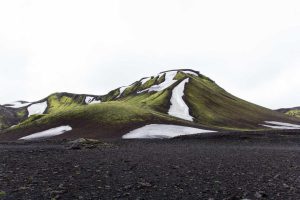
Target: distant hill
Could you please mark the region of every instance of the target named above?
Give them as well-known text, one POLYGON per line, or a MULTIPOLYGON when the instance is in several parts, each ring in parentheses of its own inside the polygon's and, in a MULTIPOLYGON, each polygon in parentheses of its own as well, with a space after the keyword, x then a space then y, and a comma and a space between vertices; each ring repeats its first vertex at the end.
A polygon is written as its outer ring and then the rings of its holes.
POLYGON ((291 116, 295 117, 300 118, 300 107, 295 107, 293 108, 286 108, 278 109, 277 111, 288 115, 291 116))

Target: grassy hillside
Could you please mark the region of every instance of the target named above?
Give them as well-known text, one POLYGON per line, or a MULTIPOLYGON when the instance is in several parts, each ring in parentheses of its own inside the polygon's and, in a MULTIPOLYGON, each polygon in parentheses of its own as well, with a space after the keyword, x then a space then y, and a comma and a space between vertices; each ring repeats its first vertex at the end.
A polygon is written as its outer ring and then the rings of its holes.
POLYGON ((300 118, 300 107, 297 107, 293 108, 286 108, 277 110, 277 111, 285 114, 290 116, 300 118))
POLYGON ((294 109, 296 110, 291 110, 286 113, 287 115, 295 117, 300 118, 300 109, 294 109))
POLYGON ((70 125, 74 129, 69 133, 65 133, 63 137, 76 138, 80 136, 94 138, 103 138, 120 137, 124 134, 133 129, 151 123, 160 123, 184 125, 198 127, 204 127, 199 125, 172 117, 152 110, 127 103, 114 101, 112 102, 108 102, 97 104, 83 106, 71 107, 62 111, 41 115, 34 115, 16 126, 9 129, 0 135, 0 140, 13 139, 17 139, 28 134, 44 130, 63 125, 70 125))

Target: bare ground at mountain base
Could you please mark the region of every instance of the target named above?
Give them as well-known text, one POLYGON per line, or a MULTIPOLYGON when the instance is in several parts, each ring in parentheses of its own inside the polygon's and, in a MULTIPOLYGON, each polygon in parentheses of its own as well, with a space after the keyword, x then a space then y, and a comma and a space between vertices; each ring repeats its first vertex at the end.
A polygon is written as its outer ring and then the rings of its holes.
POLYGON ((180 138, 168 140, 120 140, 106 141, 92 145, 78 146, 74 148, 66 141, 18 142, 0 143, 0 199, 85 199, 229 199, 300 199, 300 134, 294 131, 290 136, 287 132, 271 136, 251 137, 236 133, 235 137, 222 137, 218 136, 202 138, 196 137, 180 138))

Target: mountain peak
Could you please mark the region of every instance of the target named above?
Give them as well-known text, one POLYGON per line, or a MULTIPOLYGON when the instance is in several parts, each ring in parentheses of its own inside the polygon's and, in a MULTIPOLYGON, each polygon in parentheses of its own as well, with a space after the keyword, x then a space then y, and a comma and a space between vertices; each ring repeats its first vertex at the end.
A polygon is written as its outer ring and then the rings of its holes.
POLYGON ((173 69, 169 70, 163 71, 158 74, 160 74, 168 72, 173 72, 171 71, 179 72, 188 73, 196 75, 200 75, 200 72, 192 69, 173 69))

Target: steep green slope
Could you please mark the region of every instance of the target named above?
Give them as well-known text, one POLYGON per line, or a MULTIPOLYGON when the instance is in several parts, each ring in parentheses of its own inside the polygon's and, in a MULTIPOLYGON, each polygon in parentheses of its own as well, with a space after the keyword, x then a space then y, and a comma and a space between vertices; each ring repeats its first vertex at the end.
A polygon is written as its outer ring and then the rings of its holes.
POLYGON ((195 122, 215 126, 226 128, 251 129, 256 128, 260 128, 260 124, 261 124, 265 121, 281 121, 292 120, 280 114, 275 113, 271 110, 253 104, 238 98, 230 94, 216 84, 212 81, 207 79, 192 78, 187 86, 186 91, 186 95, 185 99, 191 110, 192 114, 195 118, 195 122))
MULTIPOLYGON (((190 115, 194 118, 194 123, 203 125, 215 128, 219 128, 227 130, 244 130, 259 129, 264 128, 260 125, 267 121, 278 121, 283 122, 300 123, 296 120, 257 105, 247 102, 232 95, 220 87, 213 81, 207 77, 200 74, 194 75, 189 73, 185 73, 185 71, 179 71, 175 77, 177 81, 176 83, 164 90, 159 92, 145 92, 138 94, 139 90, 140 91, 146 88, 141 86, 135 88, 131 95, 123 95, 118 101, 126 102, 145 107, 167 114, 170 107, 170 97, 171 99, 173 89, 182 81, 187 78, 189 78, 189 83, 185 85, 184 99, 189 108, 190 115)), ((154 83, 147 86, 148 88, 156 83, 154 83)), ((150 80, 159 78, 155 77, 150 80)))

